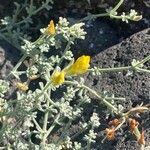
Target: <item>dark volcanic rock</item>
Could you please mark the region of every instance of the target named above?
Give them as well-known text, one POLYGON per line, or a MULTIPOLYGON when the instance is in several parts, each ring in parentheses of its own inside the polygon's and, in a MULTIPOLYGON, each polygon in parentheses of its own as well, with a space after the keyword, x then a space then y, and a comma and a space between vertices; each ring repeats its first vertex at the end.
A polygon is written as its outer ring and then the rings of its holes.
MULTIPOLYGON (((20 57, 19 55, 19 51, 15 50, 17 49, 15 48, 9 44, 9 43, 4 40, 0 40, 0 79, 6 79, 7 76, 13 68, 18 61, 20 57)), ((11 84, 9 91, 9 93, 7 93, 7 97, 8 97, 13 93, 15 89, 14 90, 13 84, 15 80, 12 76, 10 79, 9 77, 9 80, 11 84)))
POLYGON ((19 55, 19 51, 17 50, 7 42, 4 40, 0 40, 0 78, 6 79, 5 78, 12 69, 14 66, 18 61, 20 57, 19 55))
POLYGON ((113 45, 117 44, 119 41, 119 37, 118 37, 116 32, 114 31, 112 27, 111 27, 106 23, 101 22, 101 21, 96 20, 94 21, 89 21, 85 23, 85 31, 88 33, 85 36, 85 40, 80 40, 76 41, 74 48, 73 46, 73 51, 74 55, 79 57, 80 56, 84 54, 87 54, 93 56, 99 53, 107 48, 112 46, 113 45))
MULTIPOLYGON (((138 13, 139 14, 143 16, 143 19, 138 22, 130 21, 131 22, 127 24, 121 21, 122 20, 111 19, 107 17, 100 17, 99 19, 101 22, 109 24, 110 27, 113 28, 114 32, 115 32, 121 37, 126 38, 135 33, 142 30, 147 28, 150 27, 150 0, 124 0, 123 4, 121 6, 118 11, 118 14, 122 15, 122 12, 125 12, 127 15, 130 11, 130 9, 135 9, 138 13)), ((57 20, 59 16, 74 18, 81 18, 87 15, 88 12, 95 14, 104 13, 106 9, 110 8, 111 6, 112 8, 119 2, 116 0, 87 0, 89 1, 83 0, 78 0, 72 1, 68 0, 64 1, 56 0, 54 1, 53 14, 50 12, 49 16, 54 16, 56 20, 57 20)))
MULTIPOLYGON (((114 94, 119 97, 125 97, 126 101, 122 104, 126 110, 132 107, 142 103, 142 102, 145 104, 150 103, 150 75, 145 73, 140 73, 136 72, 130 75, 126 74, 128 73, 126 72, 119 73, 107 73, 103 74, 100 76, 93 76, 90 74, 87 75, 86 80, 86 84, 97 91, 98 93, 102 93, 104 90, 114 94)), ((149 46, 150 48, 150 29, 147 29, 135 34, 118 44, 103 51, 97 55, 92 59, 92 66, 96 66, 101 68, 112 67, 117 67, 126 66, 130 65, 133 59, 140 60, 149 55, 150 55, 149 46)), ((132 150, 130 149, 138 150, 139 148, 134 139, 124 135, 124 131, 122 136, 118 136, 118 138, 115 142, 105 143, 103 144, 97 143, 98 145, 97 149, 99 150, 101 149, 105 149, 109 150, 114 148, 118 150, 132 150)), ((149 144, 150 139, 150 135, 148 131, 150 130, 150 121, 149 114, 144 114, 141 119, 141 125, 147 132, 145 133, 146 139, 146 143, 149 144)), ((146 68, 150 68, 150 63, 148 62, 144 64, 146 68)), ((100 109, 99 111, 101 115, 102 114, 100 109)))

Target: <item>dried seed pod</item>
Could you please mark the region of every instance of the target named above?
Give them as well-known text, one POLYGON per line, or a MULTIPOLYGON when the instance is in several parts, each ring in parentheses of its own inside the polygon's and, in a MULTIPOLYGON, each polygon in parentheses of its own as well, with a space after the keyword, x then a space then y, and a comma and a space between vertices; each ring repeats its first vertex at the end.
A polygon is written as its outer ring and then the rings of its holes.
POLYGON ((137 128, 139 124, 139 122, 134 119, 129 119, 129 124, 131 132, 132 132, 136 129, 134 128, 137 128))
POLYGON ((111 140, 113 140, 115 136, 115 128, 107 128, 105 129, 106 135, 106 139, 111 140))
POLYGON ((145 142, 144 131, 142 130, 140 137, 138 141, 139 144, 141 145, 145 145, 145 142))

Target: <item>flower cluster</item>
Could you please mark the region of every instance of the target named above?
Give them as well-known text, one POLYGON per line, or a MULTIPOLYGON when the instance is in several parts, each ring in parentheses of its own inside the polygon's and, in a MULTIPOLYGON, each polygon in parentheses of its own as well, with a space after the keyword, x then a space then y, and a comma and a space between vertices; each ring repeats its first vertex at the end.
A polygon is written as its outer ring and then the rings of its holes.
POLYGON ((65 80, 65 76, 71 76, 83 74, 87 71, 90 65, 89 66, 90 60, 90 56, 86 56, 84 55, 80 57, 74 62, 76 63, 74 63, 68 67, 65 68, 61 71, 57 71, 53 73, 51 78, 52 82, 52 83, 54 86, 61 85, 65 80))
POLYGON ((137 12, 135 10, 131 9, 129 15, 127 15, 123 12, 121 16, 122 17, 122 21, 128 23, 128 20, 137 21, 141 20, 142 18, 142 16, 141 15, 137 15, 137 12))
POLYGON ((77 23, 73 25, 70 27, 69 28, 69 23, 66 18, 64 18, 60 17, 59 20, 58 24, 56 26, 57 34, 62 34, 64 38, 68 41, 72 41, 70 42, 74 43, 74 40, 78 38, 79 39, 84 39, 86 34, 86 33, 82 28, 84 25, 84 23, 77 23))

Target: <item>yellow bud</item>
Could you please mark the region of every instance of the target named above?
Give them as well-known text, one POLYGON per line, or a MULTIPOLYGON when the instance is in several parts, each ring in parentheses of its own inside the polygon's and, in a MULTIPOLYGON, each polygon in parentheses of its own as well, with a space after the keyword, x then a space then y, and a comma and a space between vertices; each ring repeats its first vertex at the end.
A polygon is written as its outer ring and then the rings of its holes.
POLYGON ((24 92, 28 90, 28 86, 24 83, 17 82, 16 85, 16 86, 19 90, 24 91, 24 92))
POLYGON ((55 29, 54 21, 52 20, 51 20, 47 28, 46 29, 46 34, 51 35, 55 34, 56 30, 55 29))
POLYGON ((52 84, 55 86, 60 85, 64 82, 65 78, 65 74, 62 70, 62 72, 57 71, 53 73, 51 80, 52 80, 52 84))

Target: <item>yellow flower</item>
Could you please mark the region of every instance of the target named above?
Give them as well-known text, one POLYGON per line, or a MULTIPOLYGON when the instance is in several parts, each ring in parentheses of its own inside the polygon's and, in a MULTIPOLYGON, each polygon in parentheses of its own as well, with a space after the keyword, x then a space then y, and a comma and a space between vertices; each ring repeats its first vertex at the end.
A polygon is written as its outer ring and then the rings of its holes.
POLYGON ((52 84, 55 86, 60 85, 64 82, 65 78, 65 74, 62 70, 61 72, 59 71, 55 71, 53 75, 52 76, 52 84))
POLYGON ((67 75, 77 75, 85 73, 88 69, 90 65, 89 66, 90 60, 90 56, 86 56, 84 55, 80 57, 75 61, 76 62, 69 67, 70 68, 64 69, 67 75))
POLYGON ((51 20, 47 28, 46 27, 46 32, 48 35, 52 35, 55 34, 56 30, 55 29, 54 21, 52 20, 51 20))
POLYGON ((16 86, 19 90, 24 91, 24 92, 28 90, 28 86, 24 83, 17 82, 16 85, 16 86))
POLYGON ((55 86, 63 84, 65 80, 65 75, 76 75, 85 73, 88 69, 90 65, 89 66, 90 60, 90 56, 86 56, 84 55, 80 57, 79 57, 74 64, 73 64, 67 68, 66 68, 62 71, 55 71, 52 75, 51 80, 53 85, 55 86))

